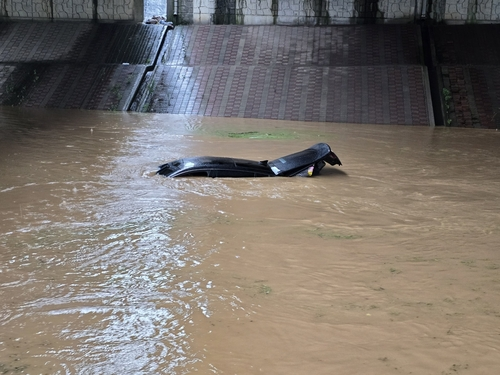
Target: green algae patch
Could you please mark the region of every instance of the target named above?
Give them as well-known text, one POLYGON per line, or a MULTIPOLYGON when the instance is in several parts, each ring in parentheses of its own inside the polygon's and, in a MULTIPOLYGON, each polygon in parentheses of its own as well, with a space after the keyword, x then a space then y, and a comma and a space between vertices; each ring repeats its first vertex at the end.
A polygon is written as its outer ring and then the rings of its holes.
POLYGON ((221 137, 227 138, 248 139, 282 139, 286 140, 289 139, 299 139, 299 134, 295 132, 289 132, 285 131, 275 132, 255 131, 233 132, 219 130, 214 132, 214 135, 221 137))
POLYGON ((272 288, 270 286, 263 284, 259 286, 259 293, 262 294, 267 295, 271 293, 272 292, 272 288))
POLYGON ((361 238, 361 236, 354 234, 350 234, 340 233, 327 228, 322 228, 316 227, 318 228, 310 229, 306 229, 306 232, 311 235, 319 237, 325 239, 348 240, 356 239, 361 238))
POLYGON ((323 141, 327 136, 325 134, 306 129, 299 129, 295 130, 291 129, 264 129, 260 130, 234 129, 229 130, 219 129, 211 129, 206 127, 198 131, 199 134, 224 138, 239 139, 252 139, 263 140, 267 139, 272 140, 283 140, 306 139, 310 139, 319 142, 323 141))

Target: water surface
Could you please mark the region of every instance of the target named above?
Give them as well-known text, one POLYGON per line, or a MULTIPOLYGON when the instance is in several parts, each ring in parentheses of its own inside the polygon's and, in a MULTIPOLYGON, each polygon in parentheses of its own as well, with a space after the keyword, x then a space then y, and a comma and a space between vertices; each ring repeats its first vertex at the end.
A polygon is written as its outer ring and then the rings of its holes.
POLYGON ((500 367, 500 256, 497 249, 500 242, 500 134, 484 130, 331 124, 79 111, 36 111, 0 109, 0 369, 3 373, 46 374, 212 374, 474 374, 493 373, 500 367), (298 151, 317 142, 328 142, 345 165, 325 168, 316 178, 213 179, 201 178, 170 179, 155 175, 158 164, 183 156, 216 155, 264 160, 298 151))

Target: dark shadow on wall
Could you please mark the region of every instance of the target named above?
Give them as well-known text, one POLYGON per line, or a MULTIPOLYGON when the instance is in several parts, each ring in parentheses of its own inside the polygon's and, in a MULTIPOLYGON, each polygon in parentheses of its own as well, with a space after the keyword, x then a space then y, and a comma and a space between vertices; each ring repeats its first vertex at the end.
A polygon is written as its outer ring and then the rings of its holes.
POLYGON ((215 5, 215 12, 212 17, 213 17, 213 24, 219 25, 230 24, 236 24, 236 0, 216 0, 215 5))
POLYGON ((377 19, 382 19, 384 15, 379 9, 379 0, 354 0, 354 12, 353 23, 360 24, 373 24, 377 22, 377 19))
POLYGON ((329 25, 330 23, 330 16, 328 10, 328 0, 312 0, 312 7, 314 14, 316 18, 316 25, 329 25))

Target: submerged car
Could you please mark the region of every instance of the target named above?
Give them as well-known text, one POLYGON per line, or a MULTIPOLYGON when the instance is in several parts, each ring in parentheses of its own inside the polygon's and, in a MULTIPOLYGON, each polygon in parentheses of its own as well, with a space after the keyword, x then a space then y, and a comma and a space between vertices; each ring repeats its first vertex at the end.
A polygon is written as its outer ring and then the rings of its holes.
POLYGON ((325 162, 331 165, 342 165, 339 159, 326 143, 318 143, 305 150, 278 158, 274 160, 257 161, 226 157, 215 157, 209 156, 191 157, 175 160, 161 165, 157 174, 163 175, 169 177, 189 177, 193 176, 214 177, 270 177, 283 176, 287 177, 296 176, 313 176, 318 175, 321 170, 325 165, 325 162))

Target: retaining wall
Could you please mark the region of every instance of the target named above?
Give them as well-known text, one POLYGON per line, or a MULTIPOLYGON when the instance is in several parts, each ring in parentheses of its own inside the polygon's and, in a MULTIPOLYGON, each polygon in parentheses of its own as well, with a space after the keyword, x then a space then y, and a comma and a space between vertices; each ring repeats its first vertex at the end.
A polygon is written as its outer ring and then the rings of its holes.
POLYGON ((21 20, 48 20, 52 21, 57 20, 86 20, 109 21, 131 21, 142 22, 144 17, 144 0, 0 0, 0 18, 4 19, 21 20))
MULTIPOLYGON (((179 24, 227 24, 266 25, 274 24, 283 25, 316 25, 366 23, 400 23, 411 22, 423 19, 431 19, 438 22, 453 23, 500 23, 500 2, 496 0, 157 0, 166 2, 167 18, 179 24)), ((144 18, 144 0, 0 0, 0 19, 57 20, 70 20, 123 21, 142 22, 144 18)))
POLYGON ((196 24, 230 24, 267 25, 271 24, 286 25, 314 25, 368 23, 404 23, 424 19, 431 19, 439 22, 452 23, 491 23, 500 22, 500 2, 493 0, 168 0, 175 15, 174 20, 179 23, 196 24))

